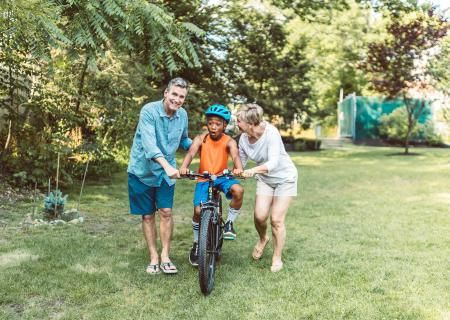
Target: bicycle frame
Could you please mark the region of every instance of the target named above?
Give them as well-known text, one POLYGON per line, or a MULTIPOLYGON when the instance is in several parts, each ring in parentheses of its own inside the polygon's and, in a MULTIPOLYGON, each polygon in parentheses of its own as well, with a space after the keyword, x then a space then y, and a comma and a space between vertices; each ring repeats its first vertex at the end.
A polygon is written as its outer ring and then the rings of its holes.
POLYGON ((214 180, 209 180, 208 189, 208 201, 200 204, 201 210, 209 208, 214 209, 218 209, 213 211, 218 214, 215 214, 213 218, 213 223, 217 224, 222 222, 221 219, 221 213, 222 215, 221 208, 221 198, 220 191, 215 188, 214 187, 214 180))
MULTIPOLYGON (((202 202, 199 206, 203 209, 209 208, 212 209, 217 208, 219 209, 220 217, 221 218, 222 211, 221 204, 221 200, 220 191, 214 187, 214 182, 217 178, 224 177, 228 177, 230 178, 235 176, 228 170, 224 170, 223 174, 219 175, 211 174, 208 172, 201 173, 190 172, 186 175, 188 178, 195 179, 200 178, 207 179, 208 183, 208 197, 206 202, 202 202)), ((216 223, 218 221, 213 221, 216 223)))
POLYGON ((221 176, 234 177, 228 170, 221 175, 216 175, 205 172, 203 174, 190 172, 186 176, 192 179, 201 178, 207 179, 208 183, 208 196, 207 201, 200 204, 201 210, 199 240, 199 282, 201 290, 204 295, 208 295, 212 290, 214 286, 214 282, 216 263, 220 258, 221 249, 223 241, 223 232, 224 222, 222 219, 222 210, 220 190, 214 188, 214 181, 221 176))

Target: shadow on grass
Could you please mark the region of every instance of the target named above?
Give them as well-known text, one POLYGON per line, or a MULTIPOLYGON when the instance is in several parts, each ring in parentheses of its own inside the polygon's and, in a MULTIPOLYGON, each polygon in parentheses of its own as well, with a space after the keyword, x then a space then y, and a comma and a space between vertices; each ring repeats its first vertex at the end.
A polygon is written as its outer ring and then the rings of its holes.
POLYGON ((421 153, 410 152, 407 154, 403 152, 397 152, 395 153, 391 153, 384 155, 387 156, 420 156, 424 154, 421 153))

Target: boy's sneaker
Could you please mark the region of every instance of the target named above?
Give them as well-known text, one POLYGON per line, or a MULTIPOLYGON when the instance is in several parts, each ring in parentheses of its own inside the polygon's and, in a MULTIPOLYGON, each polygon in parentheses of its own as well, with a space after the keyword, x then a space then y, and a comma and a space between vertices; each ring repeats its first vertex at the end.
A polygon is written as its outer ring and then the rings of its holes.
POLYGON ((197 242, 194 242, 192 247, 190 251, 189 257, 189 261, 192 266, 198 266, 198 246, 197 242))
POLYGON ((227 221, 225 224, 224 229, 224 239, 229 240, 235 240, 236 238, 236 233, 233 227, 233 223, 231 221, 227 221))

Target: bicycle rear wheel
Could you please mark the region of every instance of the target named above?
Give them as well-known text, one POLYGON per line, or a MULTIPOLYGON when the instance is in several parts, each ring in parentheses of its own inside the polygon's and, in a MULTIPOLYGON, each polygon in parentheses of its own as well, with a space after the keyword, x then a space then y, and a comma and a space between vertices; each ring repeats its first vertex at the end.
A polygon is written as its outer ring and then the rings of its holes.
POLYGON ((216 266, 217 242, 217 236, 216 225, 213 223, 212 218, 214 213, 213 209, 207 209, 202 210, 201 215, 198 249, 199 259, 199 263, 198 267, 199 271, 199 282, 201 291, 204 295, 208 295, 212 290, 214 286, 214 281, 216 266))

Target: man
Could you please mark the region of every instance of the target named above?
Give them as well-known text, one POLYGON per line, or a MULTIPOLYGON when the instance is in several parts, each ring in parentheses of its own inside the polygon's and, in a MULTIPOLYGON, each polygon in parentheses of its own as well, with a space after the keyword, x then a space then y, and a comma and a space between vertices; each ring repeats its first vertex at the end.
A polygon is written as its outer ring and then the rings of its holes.
POLYGON ((167 274, 177 273, 177 268, 171 261, 169 256, 173 225, 172 211, 175 183, 171 178, 179 178, 180 174, 176 168, 175 153, 179 147, 188 150, 192 142, 188 137, 188 124, 187 113, 182 107, 188 91, 188 84, 183 78, 174 78, 169 83, 164 92, 163 100, 145 104, 141 111, 139 121, 134 138, 128 168, 128 183, 130 207, 131 214, 142 215, 142 227, 150 258, 150 263, 145 271, 150 274, 157 274, 162 271, 167 274), (160 219, 160 229, 161 253, 159 258, 156 242, 157 236, 155 218, 155 211, 159 211, 160 219))

